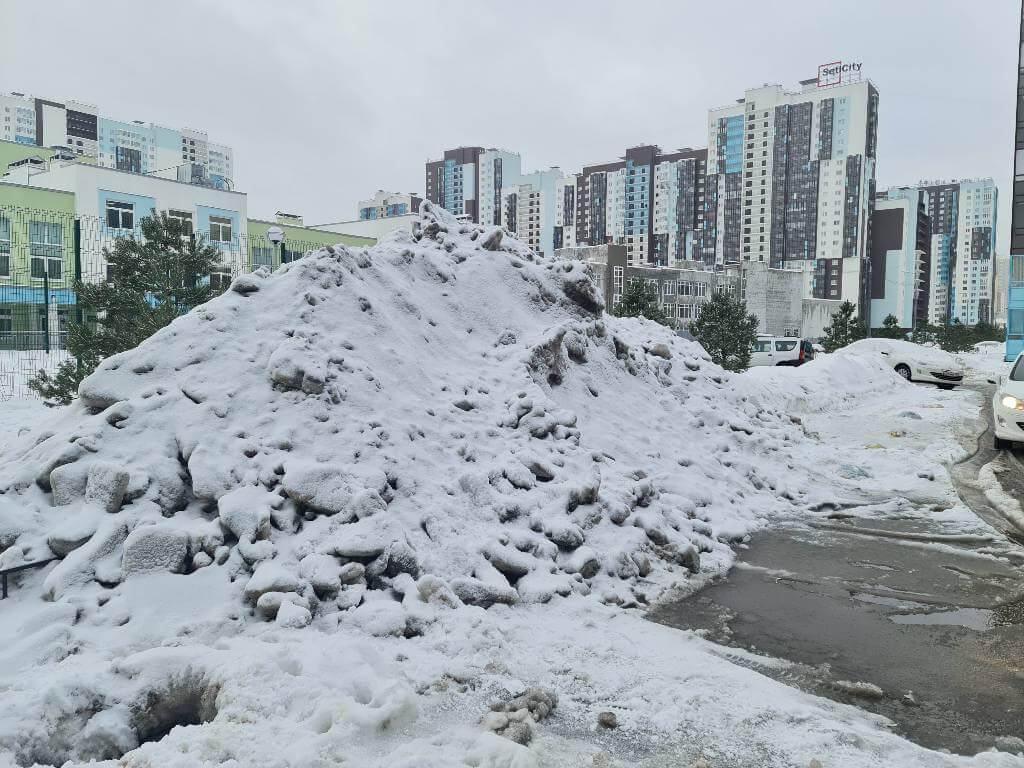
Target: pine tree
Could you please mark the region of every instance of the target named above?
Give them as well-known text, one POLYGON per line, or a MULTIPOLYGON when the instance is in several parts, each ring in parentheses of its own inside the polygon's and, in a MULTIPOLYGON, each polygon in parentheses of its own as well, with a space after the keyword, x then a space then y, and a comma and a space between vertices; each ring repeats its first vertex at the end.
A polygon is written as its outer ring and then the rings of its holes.
POLYGON ((612 314, 619 317, 643 317, 673 328, 673 322, 660 307, 657 285, 649 283, 643 279, 632 279, 627 284, 617 305, 613 307, 612 314))
POLYGON ((208 278, 221 259, 220 251, 202 238, 185 234, 181 221, 161 215, 140 219, 142 239, 131 236, 116 239, 112 250, 104 248, 103 254, 108 267, 107 280, 100 283, 76 282, 77 301, 84 314, 96 316, 96 322, 71 322, 67 336, 67 349, 72 359, 61 364, 52 376, 41 370, 27 385, 49 402, 68 404, 76 397, 79 384, 107 357, 134 347, 177 317, 209 299, 218 292, 210 286, 208 278))
POLYGON ((873 336, 880 338, 901 339, 905 339, 905 334, 900 328, 898 320, 893 314, 889 314, 883 321, 882 327, 873 331, 873 336))
POLYGON ((935 342, 937 331, 937 327, 929 323, 917 324, 912 331, 910 339, 913 342, 919 344, 930 344, 935 342))
POLYGON ((690 326, 690 332, 709 354, 714 362, 728 370, 743 371, 749 366, 752 348, 757 338, 758 319, 755 315, 747 313, 743 302, 725 293, 714 293, 708 301, 702 305, 699 316, 690 326))
POLYGON ((821 341, 822 345, 827 352, 833 352, 855 341, 865 338, 867 334, 863 322, 855 317, 856 306, 848 300, 842 303, 833 315, 821 341))
POLYGON ((936 343, 944 350, 951 353, 961 352, 971 348, 974 343, 971 330, 958 319, 948 319, 938 328, 935 339, 936 343))
POLYGON ((1005 327, 996 325, 987 321, 981 321, 971 328, 971 335, 975 343, 985 341, 1001 341, 1005 340, 1005 327))

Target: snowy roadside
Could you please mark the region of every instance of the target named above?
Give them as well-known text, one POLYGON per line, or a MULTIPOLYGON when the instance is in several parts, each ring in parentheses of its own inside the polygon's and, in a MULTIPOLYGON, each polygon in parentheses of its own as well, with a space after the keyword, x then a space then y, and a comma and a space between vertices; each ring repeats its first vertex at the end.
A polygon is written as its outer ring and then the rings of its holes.
POLYGON ((995 752, 964 758, 927 751, 892 734, 880 717, 798 692, 730 662, 721 649, 695 636, 645 621, 644 605, 723 573, 735 559, 732 547, 756 530, 790 519, 823 516, 829 504, 927 500, 955 531, 975 530, 952 501, 945 465, 962 451, 949 436, 977 416, 973 392, 935 392, 905 383, 888 370, 838 356, 794 370, 736 376, 719 371, 697 347, 648 322, 606 317, 581 266, 538 261, 519 243, 428 211, 418 239, 401 232, 372 249, 320 251, 273 274, 239 277, 230 292, 178 320, 137 349, 111 359, 83 385, 83 399, 0 449, 0 562, 15 564, 60 554, 60 563, 24 572, 0 612, 0 758, 21 764, 150 768, 355 765, 394 768, 582 766, 810 766, 1021 766, 1024 759, 995 752), (600 713, 614 713, 615 728, 597 726, 600 713))

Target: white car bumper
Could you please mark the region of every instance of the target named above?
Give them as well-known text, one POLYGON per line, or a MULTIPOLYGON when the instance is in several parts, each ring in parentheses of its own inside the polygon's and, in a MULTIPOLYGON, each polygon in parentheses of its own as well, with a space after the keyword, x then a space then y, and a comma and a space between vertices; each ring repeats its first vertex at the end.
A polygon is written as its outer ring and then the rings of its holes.
POLYGON ((1024 442, 1024 410, 1007 408, 1001 404, 998 393, 993 403, 993 411, 996 437, 1006 440, 1024 442))

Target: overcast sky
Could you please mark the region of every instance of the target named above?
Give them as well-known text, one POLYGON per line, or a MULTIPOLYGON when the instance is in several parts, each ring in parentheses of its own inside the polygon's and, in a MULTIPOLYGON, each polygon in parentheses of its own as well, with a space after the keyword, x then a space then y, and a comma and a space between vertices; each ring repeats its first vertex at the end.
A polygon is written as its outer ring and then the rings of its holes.
POLYGON ((824 61, 859 61, 880 92, 878 188, 926 179, 993 176, 1001 192, 999 249, 1005 253, 1008 229, 1019 11, 1017 0, 818 0, 618 1, 352 0, 297 2, 176 0, 172 2, 0 0, 0 16, 6 33, 0 51, 0 90, 97 104, 103 116, 202 129, 235 149, 236 188, 249 194, 249 216, 270 217, 277 209, 304 214, 308 224, 355 218, 356 201, 380 189, 422 192, 425 161, 464 143, 520 151, 525 172, 557 165, 565 172, 619 157, 627 146, 654 142, 666 149, 707 146, 706 110, 741 98, 744 88, 770 81, 794 88, 824 61))

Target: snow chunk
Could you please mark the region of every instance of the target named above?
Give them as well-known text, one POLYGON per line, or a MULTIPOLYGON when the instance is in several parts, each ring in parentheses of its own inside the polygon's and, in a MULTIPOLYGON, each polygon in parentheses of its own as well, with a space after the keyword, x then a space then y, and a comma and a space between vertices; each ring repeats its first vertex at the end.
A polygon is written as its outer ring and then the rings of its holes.
POLYGON ((182 573, 188 560, 189 544, 188 535, 185 531, 167 524, 142 525, 131 532, 124 541, 122 552, 122 572, 124 577, 149 571, 169 571, 173 573, 182 573))
POLYGON ((275 620, 278 626, 289 628, 303 628, 311 623, 312 617, 309 610, 291 601, 285 601, 280 604, 275 620))
POLYGON ((70 589, 79 587, 93 579, 99 574, 115 580, 120 580, 109 568, 103 569, 104 561, 117 556, 117 566, 120 567, 119 548, 128 535, 128 528, 125 522, 115 517, 108 517, 99 524, 96 532, 86 544, 74 550, 52 570, 43 583, 43 595, 50 600, 56 600, 70 589))
POLYGON ((514 588, 484 581, 471 577, 457 577, 451 581, 451 588, 455 595, 466 604, 487 608, 497 603, 501 603, 510 605, 518 602, 519 594, 514 588))
POLYGON ((244 592, 246 598, 251 601, 255 601, 263 594, 269 592, 295 592, 299 590, 300 586, 298 578, 279 564, 272 562, 261 562, 247 583, 244 592))
POLYGON ((407 618, 405 610, 400 603, 388 600, 375 600, 362 603, 352 611, 350 621, 369 634, 377 637, 394 636, 403 636, 406 630, 407 618))
POLYGON ((241 542, 251 542, 269 537, 272 507, 280 504, 282 498, 257 486, 246 486, 229 492, 220 497, 217 502, 221 524, 241 542))
POLYGON ((47 536, 47 544, 53 553, 60 557, 64 557, 74 550, 82 546, 92 537, 103 517, 103 510, 93 504, 81 504, 77 510, 72 510, 69 515, 55 526, 47 536))
POLYGON ((294 337, 284 341, 271 355, 268 363, 271 379, 275 384, 287 389, 296 389, 311 394, 318 394, 323 391, 326 376, 323 363, 315 358, 310 343, 307 339, 294 337))
MULTIPOLYGON (((285 466, 285 474, 282 480, 282 487, 291 498, 300 503, 327 514, 334 514, 344 511, 355 495, 366 487, 365 481, 359 478, 340 465, 315 463, 299 461, 289 461, 285 466)), ((386 478, 382 472, 378 472, 370 479, 374 480, 373 490, 380 492, 386 485, 386 478)), ((369 510, 373 505, 372 501, 360 495, 360 507, 369 510)))
POLYGON ((114 464, 102 462, 94 462, 89 465, 85 495, 87 500, 97 504, 109 513, 117 512, 121 507, 122 501, 127 490, 130 478, 129 472, 114 464))

